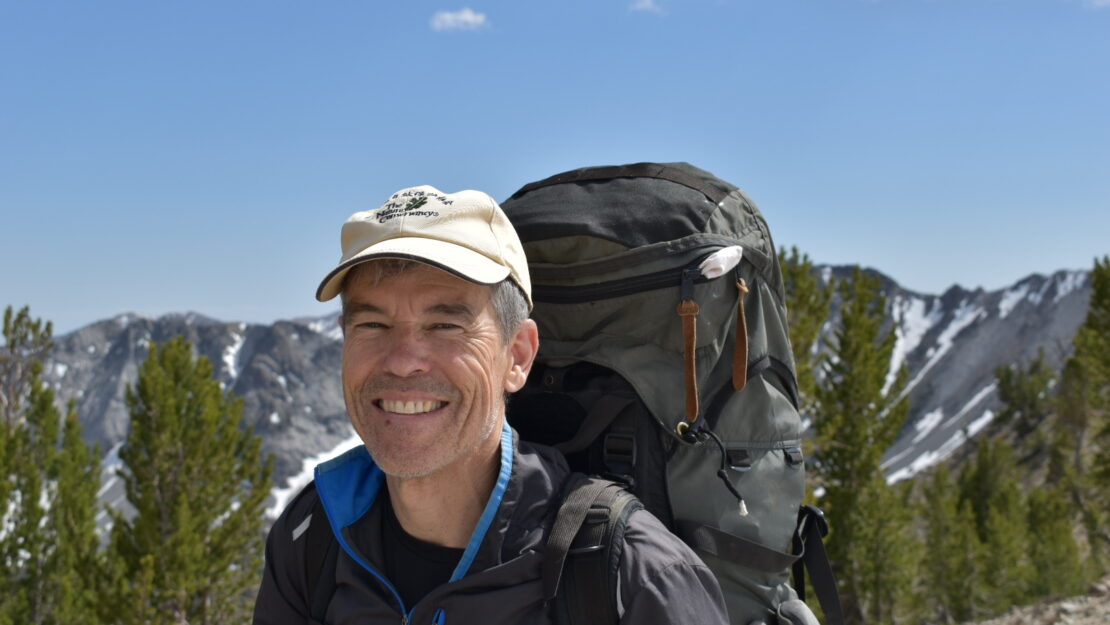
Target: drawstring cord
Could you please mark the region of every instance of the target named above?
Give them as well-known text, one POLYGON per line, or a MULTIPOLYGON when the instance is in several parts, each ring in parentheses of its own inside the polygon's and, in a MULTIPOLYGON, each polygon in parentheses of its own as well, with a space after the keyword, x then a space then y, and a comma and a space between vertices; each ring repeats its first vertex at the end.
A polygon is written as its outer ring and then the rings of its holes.
POLYGON ((750 513, 742 496, 728 478, 728 473, 727 452, 724 444, 720 437, 707 428, 703 428, 700 432, 711 438, 717 445, 721 454, 721 467, 717 475, 736 499, 738 503, 738 510, 741 517, 745 517, 750 513))

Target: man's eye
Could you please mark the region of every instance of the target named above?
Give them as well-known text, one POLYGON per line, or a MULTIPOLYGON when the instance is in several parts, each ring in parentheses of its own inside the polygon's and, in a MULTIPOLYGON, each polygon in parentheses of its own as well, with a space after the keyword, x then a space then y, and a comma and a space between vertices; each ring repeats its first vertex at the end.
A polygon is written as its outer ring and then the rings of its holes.
POLYGON ((355 328, 366 329, 379 329, 387 327, 386 325, 380 322, 371 321, 369 322, 362 322, 355 324, 355 328))
POLYGON ((437 323, 432 325, 433 329, 440 330, 451 330, 460 329, 461 326, 451 323, 437 323))

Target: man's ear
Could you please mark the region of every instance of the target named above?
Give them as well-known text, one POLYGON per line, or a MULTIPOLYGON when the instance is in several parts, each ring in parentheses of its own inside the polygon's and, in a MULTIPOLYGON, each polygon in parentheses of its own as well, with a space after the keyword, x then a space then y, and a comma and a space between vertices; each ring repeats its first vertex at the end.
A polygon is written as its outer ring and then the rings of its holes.
POLYGON ((536 323, 531 319, 525 319, 518 327, 512 339, 510 350, 511 361, 509 371, 505 379, 505 391, 512 393, 523 387, 526 381, 534 360, 538 352, 538 329, 536 323))

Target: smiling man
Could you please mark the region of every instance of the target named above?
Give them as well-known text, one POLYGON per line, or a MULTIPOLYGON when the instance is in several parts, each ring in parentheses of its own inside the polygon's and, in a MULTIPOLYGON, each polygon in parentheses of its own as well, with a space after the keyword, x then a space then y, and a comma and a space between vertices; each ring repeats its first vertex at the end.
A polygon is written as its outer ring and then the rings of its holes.
MULTIPOLYGON (((476 190, 447 194, 425 185, 399 191, 378 209, 356 213, 342 227, 342 261, 323 279, 316 297, 322 301, 342 296, 343 390, 349 417, 364 444, 317 467, 315 480, 285 509, 268 536, 265 569, 254 613, 255 625, 418 623, 556 623, 541 582, 544 547, 570 474, 558 451, 521 441, 505 421, 505 396, 523 387, 538 349, 538 330, 528 317, 531 301, 527 263, 518 237, 494 199, 476 190)), ((616 607, 622 623, 727 623, 719 587, 705 565, 650 514, 640 509, 630 516, 623 536, 616 607)))

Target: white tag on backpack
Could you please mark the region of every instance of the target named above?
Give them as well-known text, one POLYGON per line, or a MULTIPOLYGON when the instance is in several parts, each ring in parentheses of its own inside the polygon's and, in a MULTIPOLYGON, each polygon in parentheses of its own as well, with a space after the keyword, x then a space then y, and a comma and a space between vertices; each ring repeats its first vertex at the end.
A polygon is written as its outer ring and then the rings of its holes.
POLYGON ((700 271, 705 278, 712 279, 723 275, 734 268, 740 262, 743 252, 742 246, 729 246, 719 250, 704 260, 699 266, 700 271))

